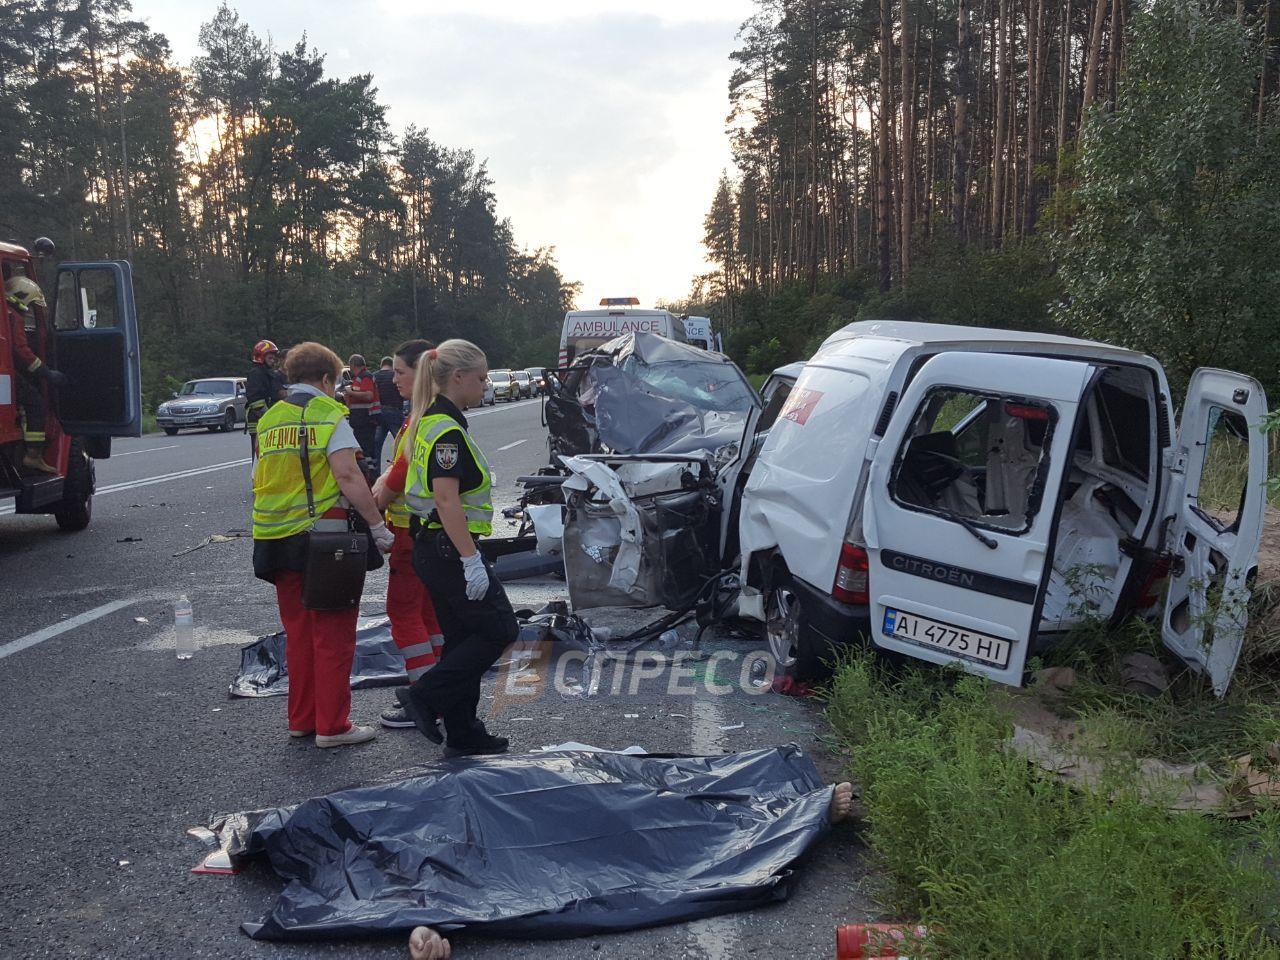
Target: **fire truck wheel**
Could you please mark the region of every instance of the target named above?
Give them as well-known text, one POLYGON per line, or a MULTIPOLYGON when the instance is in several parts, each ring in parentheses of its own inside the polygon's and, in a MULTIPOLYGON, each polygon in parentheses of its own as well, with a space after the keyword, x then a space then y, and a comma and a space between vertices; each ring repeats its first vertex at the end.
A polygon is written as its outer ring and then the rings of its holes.
POLYGON ((64 482, 64 494, 62 502, 54 511, 54 516, 60 530, 69 532, 82 530, 88 526, 91 520, 95 475, 93 461, 85 455, 82 441, 76 438, 71 444, 68 462, 68 472, 64 482))

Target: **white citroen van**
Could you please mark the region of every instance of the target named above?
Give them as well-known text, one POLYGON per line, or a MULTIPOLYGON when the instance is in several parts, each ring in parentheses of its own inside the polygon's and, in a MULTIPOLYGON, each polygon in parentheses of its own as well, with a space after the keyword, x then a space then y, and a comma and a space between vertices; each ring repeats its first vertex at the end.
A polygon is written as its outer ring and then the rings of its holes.
POLYGON ((1259 427, 1268 407, 1260 384, 1245 374, 1199 369, 1190 382, 1176 433, 1166 374, 1150 356, 1100 343, 1029 333, 905 322, 859 322, 834 333, 805 365, 741 485, 737 545, 725 545, 740 557, 741 613, 759 619, 780 666, 804 674, 835 649, 864 636, 875 647, 938 664, 954 663, 1003 683, 1020 685, 1028 658, 1049 647, 1083 617, 1118 619, 1155 608, 1155 586, 1168 577, 1161 627, 1165 644, 1224 694, 1239 656, 1265 509, 1267 445, 1259 427))

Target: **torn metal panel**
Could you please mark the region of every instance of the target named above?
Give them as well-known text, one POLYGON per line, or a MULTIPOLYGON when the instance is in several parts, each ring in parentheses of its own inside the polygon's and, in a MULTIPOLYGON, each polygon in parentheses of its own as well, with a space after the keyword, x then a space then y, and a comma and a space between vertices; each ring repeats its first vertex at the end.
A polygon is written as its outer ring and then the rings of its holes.
POLYGON ((564 458, 565 465, 572 475, 563 486, 566 502, 563 543, 566 576, 573 605, 578 610, 606 606, 678 608, 692 601, 706 578, 719 569, 718 549, 719 493, 705 455, 664 462, 614 462, 591 458, 564 458))
POLYGON ((795 862, 829 829, 828 810, 833 788, 824 785, 812 761, 795 744, 717 757, 664 756, 570 750, 426 764, 408 778, 343 790, 290 807, 224 816, 211 825, 233 864, 263 854, 287 886, 263 922, 242 925, 254 939, 291 940, 363 936, 424 926, 498 936, 559 938, 678 922, 763 906, 788 897, 795 862))
POLYGON ((591 453, 687 453, 700 450, 713 451, 740 443, 749 413, 759 405, 759 398, 737 366, 721 355, 649 333, 635 333, 618 338, 578 358, 573 367, 553 380, 545 411, 554 454, 569 456, 591 453))

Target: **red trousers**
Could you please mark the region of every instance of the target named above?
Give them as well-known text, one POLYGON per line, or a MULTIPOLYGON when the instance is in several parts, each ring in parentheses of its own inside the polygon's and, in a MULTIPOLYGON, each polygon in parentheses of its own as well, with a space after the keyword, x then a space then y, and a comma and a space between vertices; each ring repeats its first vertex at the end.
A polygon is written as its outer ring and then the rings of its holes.
POLYGON ((393 527, 395 541, 389 560, 389 572, 386 608, 390 620, 392 637, 405 659, 409 681, 415 681, 436 663, 443 638, 430 595, 412 565, 413 540, 407 528, 393 527))
POLYGON ((288 699, 288 725, 290 730, 314 731, 319 735, 331 736, 345 733, 351 726, 349 715, 351 702, 350 675, 355 653, 355 638, 358 610, 330 611, 309 610, 302 605, 303 573, 294 571, 279 571, 275 583, 280 617, 287 634, 286 655, 289 682, 288 699))

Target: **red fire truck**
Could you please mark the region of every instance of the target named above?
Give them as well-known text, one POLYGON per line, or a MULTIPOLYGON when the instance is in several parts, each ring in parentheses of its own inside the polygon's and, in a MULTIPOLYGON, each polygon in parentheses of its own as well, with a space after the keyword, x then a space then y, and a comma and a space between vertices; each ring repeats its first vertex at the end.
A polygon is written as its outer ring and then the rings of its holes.
MULTIPOLYGON (((19 382, 26 374, 15 364, 8 320, 0 324, 0 514, 52 514, 61 530, 81 530, 90 522, 95 481, 94 460, 110 457, 111 437, 141 435, 140 353, 130 264, 126 261, 70 262, 58 265, 49 285, 38 274, 36 261, 25 247, 0 242, 0 265, 4 282, 17 275, 41 282, 49 309, 33 306, 25 319, 26 342, 45 364, 64 373, 67 379, 63 387, 51 391, 48 380, 19 382), (46 404, 44 460, 55 472, 34 471, 22 467, 26 451, 22 423, 22 391, 39 389, 46 404)), ((42 237, 33 245, 41 261, 53 253, 53 243, 42 237)))

